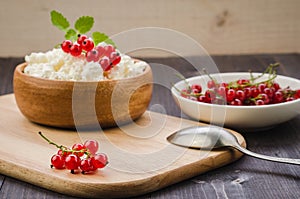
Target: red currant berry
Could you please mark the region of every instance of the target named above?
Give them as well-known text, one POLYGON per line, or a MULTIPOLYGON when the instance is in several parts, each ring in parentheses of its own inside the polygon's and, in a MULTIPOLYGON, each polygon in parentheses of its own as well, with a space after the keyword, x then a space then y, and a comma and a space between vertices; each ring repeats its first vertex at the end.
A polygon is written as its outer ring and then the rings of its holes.
POLYGON ((273 86, 275 90, 276 91, 280 89, 280 85, 278 83, 274 82, 273 85, 273 86))
POLYGON ((107 45, 105 46, 104 47, 104 53, 105 51, 104 55, 108 57, 112 54, 111 53, 115 51, 115 49, 113 45, 107 45))
POLYGON ((227 102, 230 102, 235 98, 236 92, 234 89, 229 89, 227 92, 226 98, 227 102))
POLYGON ((111 53, 109 57, 111 65, 115 66, 116 65, 121 61, 121 57, 119 55, 119 53, 118 53, 115 51, 111 53))
POLYGON ((252 91, 250 87, 246 87, 243 89, 245 96, 245 98, 250 98, 252 95, 252 91))
POLYGON ((226 98, 226 88, 222 86, 220 86, 219 88, 218 86, 217 93, 224 98, 226 98))
POLYGON ((241 101, 243 101, 245 98, 245 94, 243 90, 237 90, 236 93, 236 98, 237 98, 241 101))
POLYGON ((267 94, 263 93, 262 93, 258 96, 260 96, 260 99, 264 101, 264 104, 269 104, 270 102, 270 100, 267 94))
POLYGON ((256 98, 259 94, 260 93, 258 88, 256 87, 252 87, 251 90, 251 97, 256 98))
POLYGON ((88 38, 86 35, 80 35, 79 33, 78 37, 77 42, 79 45, 82 45, 83 41, 88 38))
POLYGON ((282 92, 278 90, 278 91, 275 92, 274 97, 274 101, 275 103, 279 103, 283 102, 284 98, 283 93, 282 92))
POLYGON ((191 87, 191 89, 195 89, 199 91, 197 92, 200 93, 202 92, 202 88, 201 85, 197 84, 193 84, 191 87))
POLYGON ((255 104, 258 105, 265 105, 265 102, 263 100, 259 99, 257 100, 256 100, 255 104))
POLYGON ((239 106, 243 105, 242 104, 242 101, 236 98, 234 100, 230 102, 230 105, 239 106))
POLYGON ((103 46, 99 45, 94 48, 98 51, 99 57, 100 57, 104 56, 105 52, 105 48, 103 46))
POLYGON ((95 49, 92 50, 87 52, 86 55, 86 60, 89 62, 93 61, 94 62, 98 62, 100 57, 99 58, 99 54, 97 50, 95 49))
POLYGON ((217 87, 216 86, 216 85, 215 81, 211 80, 210 79, 207 83, 207 87, 210 89, 217 87))
POLYGON ((64 169, 65 165, 65 158, 63 156, 56 154, 52 156, 51 159, 51 168, 54 167, 57 169, 64 169))
POLYGON ((260 93, 263 93, 265 88, 266 88, 266 84, 264 83, 262 83, 258 85, 258 89, 260 93))
POLYGON ((201 102, 207 103, 207 98, 203 95, 202 95, 198 97, 198 101, 201 102))
POLYGON ((205 95, 207 99, 208 102, 212 102, 216 99, 216 95, 214 91, 212 90, 207 90, 205 93, 205 95))
POLYGON ((78 144, 75 144, 72 146, 72 150, 77 151, 79 152, 75 152, 73 153, 79 157, 83 156, 84 155, 84 151, 86 151, 86 147, 82 144, 80 143, 76 143, 78 144))
POLYGON ((241 85, 250 83, 251 82, 247 79, 239 79, 237 82, 237 84, 241 85))
POLYGON ((72 41, 68 40, 67 40, 63 41, 63 43, 61 45, 62 50, 66 53, 69 53, 70 52, 70 48, 71 48, 73 44, 72 41))
POLYGON ((79 44, 75 43, 75 45, 74 43, 70 49, 70 54, 75 57, 76 57, 80 55, 81 55, 82 51, 82 48, 79 44))
POLYGON ((287 102, 295 100, 295 98, 293 97, 287 97, 286 100, 287 102))
POLYGON ((296 91, 294 97, 295 99, 299 99, 300 97, 300 89, 299 89, 297 90, 296 91))
POLYGON ((101 66, 104 71, 109 71, 112 67, 110 64, 110 63, 109 59, 105 56, 106 57, 102 57, 99 62, 101 66))
POLYGON ((225 87, 226 89, 227 91, 228 89, 229 84, 224 82, 223 82, 219 85, 225 87))
POLYGON ((87 52, 92 50, 94 47, 94 42, 90 39, 86 39, 82 42, 82 46, 81 44, 83 50, 87 51, 87 52))
POLYGON ((99 146, 98 142, 95 140, 89 140, 85 141, 84 145, 89 151, 92 155, 95 155, 98 150, 99 146))
POLYGON ((264 93, 268 95, 269 98, 272 98, 274 93, 273 89, 267 87, 267 88, 264 89, 264 93))
POLYGON ((91 162, 94 167, 97 168, 101 168, 105 167, 108 163, 108 159, 106 155, 107 154, 101 153, 96 154, 94 157, 91 158, 91 162))
POLYGON ((73 154, 68 155, 65 159, 65 165, 66 169, 71 170, 71 173, 74 173, 74 170, 78 169, 80 162, 80 158, 77 156, 73 154))
POLYGON ((98 169, 94 167, 91 161, 91 158, 87 158, 89 159, 85 159, 81 160, 80 165, 81 166, 79 166, 83 174, 89 172, 91 172, 96 170, 98 169))

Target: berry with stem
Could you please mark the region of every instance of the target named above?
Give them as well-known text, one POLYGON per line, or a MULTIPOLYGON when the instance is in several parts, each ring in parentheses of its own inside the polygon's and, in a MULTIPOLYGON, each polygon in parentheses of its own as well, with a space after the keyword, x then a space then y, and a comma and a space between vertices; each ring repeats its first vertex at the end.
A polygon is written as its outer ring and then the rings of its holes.
POLYGON ((93 61, 94 62, 98 62, 100 57, 98 51, 95 49, 92 50, 87 52, 86 55, 86 60, 89 62, 93 61))
POLYGON ((82 45, 83 41, 88 38, 86 35, 83 35, 79 34, 78 36, 77 43, 80 45, 82 45))
POLYGON ((106 155, 107 154, 102 153, 99 153, 95 154, 95 156, 91 158, 91 162, 94 167, 97 168, 101 168, 105 167, 108 163, 108 159, 106 155))
POLYGON ((90 39, 85 39, 82 43, 81 45, 83 50, 85 50, 87 52, 91 51, 94 47, 94 42, 90 39))
POLYGON ((92 155, 95 155, 99 148, 99 145, 97 141, 93 140, 86 140, 84 144, 85 148, 87 148, 92 155))
POLYGON ((66 169, 71 170, 72 175, 76 169, 77 170, 79 166, 80 162, 80 158, 76 155, 75 154, 71 154, 67 156, 65 160, 65 165, 66 169))
POLYGON ((110 63, 110 62, 109 58, 105 56, 106 57, 101 58, 99 62, 104 72, 105 71, 109 71, 112 67, 110 63))

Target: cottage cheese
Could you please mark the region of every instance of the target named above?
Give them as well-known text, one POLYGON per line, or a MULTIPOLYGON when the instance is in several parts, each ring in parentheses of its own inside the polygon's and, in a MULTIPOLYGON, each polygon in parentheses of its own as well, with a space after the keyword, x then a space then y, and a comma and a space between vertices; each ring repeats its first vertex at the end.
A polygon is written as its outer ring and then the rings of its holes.
MULTIPOLYGON (((84 81, 98 81, 103 80, 108 78, 103 76, 103 70, 98 62, 87 62, 83 54, 78 57, 74 57, 69 54, 65 53, 60 49, 54 49, 45 53, 32 53, 29 55, 25 56, 25 60, 28 64, 25 68, 24 73, 32 76, 49 79, 56 80, 84 81)), ((109 75, 109 79, 119 79, 132 77, 142 73, 147 65, 146 63, 142 61, 136 62, 129 56, 120 53, 121 57, 121 62, 115 67, 111 71, 109 75)))

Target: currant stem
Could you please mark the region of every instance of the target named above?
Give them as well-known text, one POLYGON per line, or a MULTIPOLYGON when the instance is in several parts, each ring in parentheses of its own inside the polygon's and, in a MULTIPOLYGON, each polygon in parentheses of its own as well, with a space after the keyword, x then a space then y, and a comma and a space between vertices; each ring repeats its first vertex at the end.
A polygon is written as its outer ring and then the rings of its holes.
POLYGON ((189 91, 191 88, 190 83, 188 82, 184 76, 179 73, 176 73, 176 76, 185 82, 185 83, 188 87, 189 91))
POLYGON ((59 149, 60 149, 64 152, 79 153, 83 153, 89 157, 91 156, 91 154, 88 150, 84 149, 78 150, 69 149, 65 146, 56 144, 56 143, 52 141, 42 134, 42 132, 38 132, 40 136, 44 139, 50 144, 55 146, 59 149))
POLYGON ((217 82, 210 74, 210 72, 209 74, 205 68, 204 67, 202 71, 205 73, 203 74, 206 74, 216 85, 217 83, 217 82))
POLYGON ((193 94, 186 92, 183 91, 178 88, 173 84, 171 84, 173 88, 174 86, 175 90, 184 95, 189 96, 198 97, 204 94, 200 93, 193 93, 193 94))
POLYGON ((270 75, 274 74, 276 78, 276 72, 275 68, 279 66, 280 66, 280 64, 276 62, 277 63, 271 64, 267 67, 265 71, 256 77, 252 77, 254 76, 251 74, 253 72, 250 72, 252 78, 250 80, 253 82, 258 79, 260 78, 267 73, 271 74, 270 75))
POLYGON ((68 148, 61 145, 60 146, 55 143, 47 138, 47 137, 42 134, 42 132, 38 132, 40 136, 44 139, 50 144, 55 146, 60 149, 64 148, 62 147, 66 148, 68 148))

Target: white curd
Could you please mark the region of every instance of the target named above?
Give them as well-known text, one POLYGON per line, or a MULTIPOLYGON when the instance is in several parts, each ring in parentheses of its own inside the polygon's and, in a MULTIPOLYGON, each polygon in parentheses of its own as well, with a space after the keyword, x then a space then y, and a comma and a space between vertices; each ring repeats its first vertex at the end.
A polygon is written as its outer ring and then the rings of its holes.
MULTIPOLYGON (((78 57, 74 57, 71 55, 64 52, 60 49, 54 49, 45 53, 32 53, 29 55, 25 56, 25 60, 28 64, 25 68, 24 73, 32 76, 49 79, 56 80, 83 81, 98 81, 103 80, 108 78, 103 76, 103 70, 98 62, 87 62, 83 54, 78 57)), ((121 56, 121 62, 114 67, 111 71, 109 75, 109 79, 119 79, 132 77, 142 73, 147 65, 144 61, 135 62, 129 55, 120 54, 121 56)))

